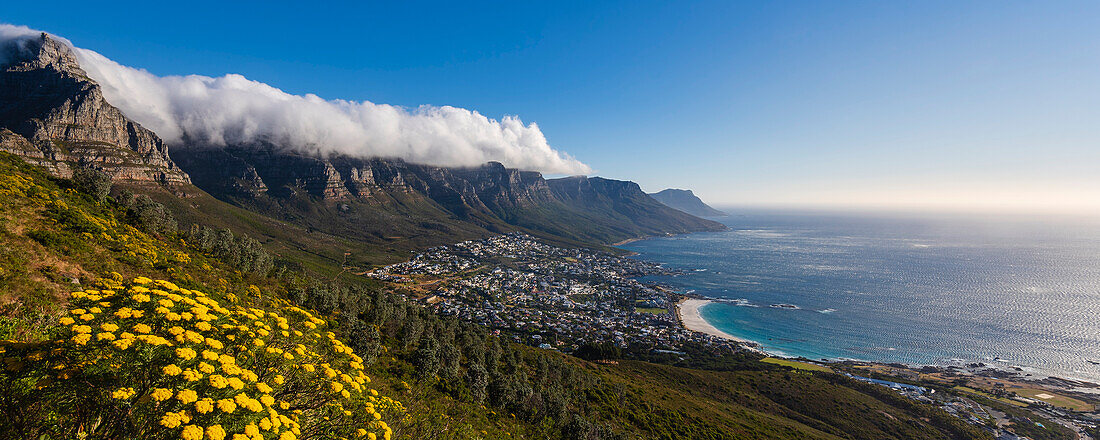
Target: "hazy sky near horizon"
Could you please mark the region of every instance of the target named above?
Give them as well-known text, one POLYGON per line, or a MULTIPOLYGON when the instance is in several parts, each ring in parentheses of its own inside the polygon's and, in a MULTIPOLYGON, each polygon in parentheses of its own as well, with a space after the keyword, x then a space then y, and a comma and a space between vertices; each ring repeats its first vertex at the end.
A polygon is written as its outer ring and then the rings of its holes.
POLYGON ((0 20, 58 34, 121 63, 162 75, 237 73, 293 93, 407 106, 450 105, 471 109, 496 119, 509 114, 537 124, 552 146, 591 166, 597 175, 637 181, 648 191, 689 187, 710 203, 722 205, 791 205, 1081 211, 1100 212, 1100 2, 1057 2, 503 2, 474 6, 453 2, 390 2, 378 5, 313 3, 306 7, 275 2, 118 3, 110 7, 60 1, 46 8, 28 1, 6 5, 0 20))

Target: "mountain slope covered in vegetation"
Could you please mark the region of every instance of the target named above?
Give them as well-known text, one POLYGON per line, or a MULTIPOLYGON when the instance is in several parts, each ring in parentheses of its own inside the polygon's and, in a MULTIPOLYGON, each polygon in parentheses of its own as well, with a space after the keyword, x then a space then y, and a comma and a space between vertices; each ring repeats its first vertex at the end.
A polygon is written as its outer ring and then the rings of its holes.
POLYGON ((604 364, 508 342, 480 327, 435 315, 392 290, 369 283, 347 283, 311 278, 252 239, 202 225, 183 227, 156 201, 124 191, 102 191, 95 178, 57 179, 9 155, 0 155, 0 203, 7 207, 0 216, 0 304, 4 368, 0 374, 5 417, 0 422, 0 432, 40 432, 44 438, 66 438, 82 431, 89 438, 150 437, 179 438, 225 438, 256 431, 264 438, 280 438, 286 433, 316 438, 383 436, 388 427, 396 438, 703 438, 982 438, 982 433, 939 411, 831 373, 805 373, 763 363, 754 354, 709 353, 702 346, 688 358, 709 360, 707 369, 626 359, 604 364), (361 370, 365 395, 342 396, 361 370), (252 374, 227 374, 225 365, 236 365, 252 374), (372 407, 386 425, 373 422, 372 407), (340 373, 331 378, 323 364, 340 373))

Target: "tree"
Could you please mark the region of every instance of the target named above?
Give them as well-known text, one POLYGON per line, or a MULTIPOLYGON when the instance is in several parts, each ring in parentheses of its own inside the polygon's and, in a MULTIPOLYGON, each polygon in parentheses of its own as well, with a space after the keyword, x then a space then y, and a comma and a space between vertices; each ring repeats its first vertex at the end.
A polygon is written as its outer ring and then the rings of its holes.
POLYGON ((164 233, 175 232, 177 227, 177 223, 172 215, 165 206, 153 200, 146 195, 142 194, 135 198, 131 211, 137 225, 142 229, 148 232, 159 233, 164 233))
POLYGON ((483 403, 487 396, 487 390, 489 383, 489 375, 484 366, 479 363, 472 363, 467 369, 466 376, 467 384, 470 390, 473 399, 475 403, 483 403))
POLYGON ((460 365, 461 356, 460 352, 453 343, 444 343, 440 349, 440 376, 447 380, 453 380, 458 378, 460 365))
POLYGON ((92 198, 98 202, 105 201, 110 192, 112 184, 112 180, 110 175, 103 171, 88 167, 81 167, 74 171, 72 179, 77 189, 92 196, 92 198))
POLYGON ((425 335, 421 340, 418 348, 415 353, 414 362, 417 368, 417 374, 422 379, 430 379, 436 376, 440 368, 440 348, 438 342, 430 335, 425 335))

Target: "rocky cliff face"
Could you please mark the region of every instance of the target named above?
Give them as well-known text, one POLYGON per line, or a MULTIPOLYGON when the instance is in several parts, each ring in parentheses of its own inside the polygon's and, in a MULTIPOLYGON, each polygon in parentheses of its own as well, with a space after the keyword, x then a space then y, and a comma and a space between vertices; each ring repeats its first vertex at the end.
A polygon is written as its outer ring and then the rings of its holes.
POLYGON ((0 74, 0 149, 20 156, 29 162, 43 166, 58 176, 68 177, 75 166, 87 166, 104 170, 119 180, 177 185, 189 183, 189 177, 174 164, 168 154, 168 147, 155 134, 129 119, 104 99, 100 88, 80 67, 71 49, 64 43, 43 34, 37 38, 13 42, 0 49, 3 53, 0 74))
POLYGON ((327 221, 311 220, 311 226, 321 229, 362 230, 378 225, 366 225, 367 219, 408 225, 410 231, 420 227, 436 228, 457 220, 470 226, 498 231, 516 227, 584 241, 612 242, 637 236, 723 229, 722 225, 694 217, 661 204, 644 193, 636 183, 599 178, 575 177, 548 181, 538 172, 509 169, 495 162, 472 168, 450 168, 412 164, 397 159, 363 158, 336 155, 321 157, 289 152, 272 145, 252 145, 223 148, 178 148, 173 151, 173 157, 199 187, 224 200, 290 220, 310 219, 326 211, 327 221))
POLYGON ((419 196, 433 201, 461 218, 477 213, 497 216, 517 207, 532 206, 554 200, 549 188, 540 173, 510 169, 494 162, 475 168, 449 168, 412 164, 397 159, 361 158, 346 156, 317 157, 282 151, 273 146, 250 146, 209 149, 201 148, 176 149, 172 155, 184 169, 188 170, 196 185, 213 194, 235 198, 265 196, 283 198, 305 195, 329 202, 357 201, 382 206, 390 202, 396 193, 419 196))

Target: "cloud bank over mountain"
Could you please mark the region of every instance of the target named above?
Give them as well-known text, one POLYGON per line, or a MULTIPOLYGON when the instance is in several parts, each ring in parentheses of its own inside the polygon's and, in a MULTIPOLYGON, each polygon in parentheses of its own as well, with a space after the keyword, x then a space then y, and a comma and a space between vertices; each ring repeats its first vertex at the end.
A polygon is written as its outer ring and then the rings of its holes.
MULTIPOLYGON (((592 169, 565 153, 555 150, 535 123, 526 124, 517 116, 506 116, 498 120, 458 107, 424 105, 413 109, 364 101, 326 100, 312 94, 292 95, 272 86, 234 74, 217 77, 194 75, 161 77, 144 70, 119 64, 94 51, 72 46, 81 66, 102 88, 105 98, 128 116, 176 146, 212 146, 268 144, 305 153, 325 155, 335 153, 363 157, 401 158, 409 162, 443 166, 474 166, 496 160, 509 167, 560 174, 588 174, 592 169)), ((39 36, 40 32, 26 27, 0 24, 0 47, 18 50, 19 42, 39 36)), ((7 53, 0 55, 0 64, 6 63, 7 53)))

